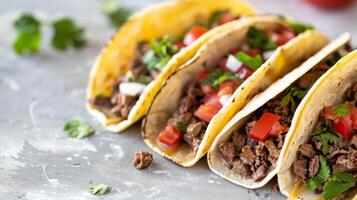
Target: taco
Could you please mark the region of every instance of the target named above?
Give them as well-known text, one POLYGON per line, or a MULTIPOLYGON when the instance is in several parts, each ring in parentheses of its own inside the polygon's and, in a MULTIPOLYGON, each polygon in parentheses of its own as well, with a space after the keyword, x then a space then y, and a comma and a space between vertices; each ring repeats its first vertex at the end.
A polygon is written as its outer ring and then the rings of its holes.
POLYGON ((344 57, 332 68, 316 82, 304 99, 304 106, 302 106, 300 115, 286 148, 278 175, 279 186, 282 193, 292 199, 348 199, 357 198, 357 117, 357 51, 355 50, 344 57))
POLYGON ((334 65, 337 61, 346 51, 346 44, 350 38, 349 34, 344 34, 339 38, 326 46, 320 51, 307 60, 299 67, 295 69, 273 84, 267 89, 257 96, 232 118, 215 140, 207 156, 209 166, 213 172, 234 183, 249 188, 256 188, 264 186, 267 182, 275 176, 280 166, 279 163, 284 151, 283 148, 285 142, 294 129, 296 121, 300 117, 299 105, 309 89, 318 78, 334 65))
POLYGON ((314 30, 301 30, 302 24, 299 25, 299 31, 283 19, 275 16, 259 16, 245 18, 230 24, 230 29, 217 35, 204 45, 190 61, 181 67, 170 76, 155 98, 143 122, 143 136, 146 143, 158 153, 183 166, 192 166, 207 152, 214 138, 233 115, 258 93, 266 88, 276 80, 296 67, 328 43, 328 38, 323 34, 314 30))
POLYGON ((210 38, 228 27, 226 26, 216 27, 237 19, 242 15, 250 15, 255 13, 254 9, 241 0, 222 0, 219 4, 214 0, 203 1, 199 0, 178 0, 171 2, 158 4, 135 14, 119 30, 103 50, 97 59, 91 71, 87 93, 87 107, 90 113, 96 118, 108 129, 115 132, 122 131, 143 117, 154 96, 162 83, 174 70, 192 57, 200 46, 201 46, 210 38))

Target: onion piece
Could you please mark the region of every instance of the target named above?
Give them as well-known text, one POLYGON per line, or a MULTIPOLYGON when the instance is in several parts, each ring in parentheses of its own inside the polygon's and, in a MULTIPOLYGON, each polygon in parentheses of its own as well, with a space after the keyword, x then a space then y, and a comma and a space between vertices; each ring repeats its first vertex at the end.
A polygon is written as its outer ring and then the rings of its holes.
POLYGON ((272 57, 275 52, 275 50, 269 50, 271 51, 267 51, 263 52, 263 56, 265 60, 267 60, 271 57, 272 57))
POLYGON ((226 63, 226 67, 233 72, 236 72, 242 67, 243 63, 236 58, 235 56, 231 55, 229 55, 229 56, 226 63))
POLYGON ((231 95, 222 95, 219 99, 219 101, 222 105, 223 107, 227 102, 228 104, 228 102, 231 97, 231 95))
POLYGON ((130 82, 122 82, 121 84, 120 82, 119 89, 120 93, 126 95, 130 96, 134 96, 138 95, 142 93, 146 87, 146 85, 140 83, 130 82))

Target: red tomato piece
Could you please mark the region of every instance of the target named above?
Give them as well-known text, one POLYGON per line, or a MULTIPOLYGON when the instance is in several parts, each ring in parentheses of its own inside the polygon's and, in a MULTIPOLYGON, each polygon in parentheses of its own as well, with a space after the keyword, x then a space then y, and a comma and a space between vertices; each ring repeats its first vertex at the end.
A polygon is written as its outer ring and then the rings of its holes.
POLYGON ((173 147, 177 145, 180 141, 182 134, 182 133, 173 126, 169 124, 165 127, 164 131, 161 132, 158 137, 159 142, 163 143, 164 144, 169 147, 173 147))
POLYGON ((185 47, 185 45, 182 40, 175 42, 174 45, 175 46, 179 49, 181 49, 185 47))
POLYGON ((224 72, 230 71, 229 70, 226 66, 227 58, 224 58, 220 61, 219 65, 220 69, 224 72))
POLYGON ((323 8, 332 9, 337 8, 341 8, 346 6, 354 2, 354 0, 305 0, 308 2, 318 7, 323 8))
POLYGON ((203 92, 205 95, 209 95, 213 93, 214 92, 211 85, 209 84, 201 84, 201 88, 203 92))
POLYGON ((205 102, 204 105, 214 106, 215 107, 219 109, 223 108, 222 107, 221 103, 219 101, 219 96, 216 94, 209 94, 211 95, 206 95, 204 101, 205 102))
POLYGON ((275 122, 270 132, 270 135, 274 136, 278 136, 283 133, 288 131, 289 129, 289 127, 287 126, 282 126, 278 120, 277 122, 275 122))
POLYGON ((224 83, 219 84, 218 95, 220 97, 224 95, 229 95, 233 94, 236 89, 238 88, 239 84, 236 80, 228 80, 226 81, 222 82, 224 83))
POLYGON ((352 128, 355 130, 357 130, 357 108, 355 107, 354 106, 351 110, 352 114, 352 128))
POLYGON ((237 74, 238 76, 238 77, 244 80, 248 79, 253 73, 254 71, 252 70, 248 67, 244 65, 238 70, 237 74))
POLYGON ((293 30, 285 28, 284 27, 281 31, 281 33, 276 33, 274 32, 271 37, 272 37, 272 40, 276 42, 279 45, 283 45, 285 44, 293 38, 295 37, 295 35, 293 31, 293 30))
POLYGON ((194 42, 205 33, 209 30, 205 28, 200 26, 196 26, 194 27, 193 27, 189 33, 188 32, 184 38, 183 43, 187 46, 191 45, 194 42))
POLYGON ((205 71, 206 72, 202 72, 199 74, 197 76, 198 79, 201 80, 205 79, 209 74, 209 73, 205 71))
POLYGON ((231 13, 229 12, 222 14, 219 19, 218 22, 220 25, 233 21, 236 19, 237 19, 237 17, 231 13))
POLYGON ((258 49, 249 49, 247 53, 251 56, 256 56, 260 54, 260 50, 258 49))
POLYGON ((332 121, 337 122, 338 118, 334 115, 333 111, 335 108, 335 106, 327 106, 329 107, 325 107, 323 111, 324 113, 325 119, 327 119, 332 121))
POLYGON ((213 117, 217 114, 220 109, 214 106, 210 105, 202 105, 195 111, 194 115, 201 119, 202 120, 208 123, 210 122, 213 117))
POLYGON ((352 121, 350 116, 345 116, 347 117, 340 117, 337 122, 335 122, 332 126, 333 130, 340 134, 343 138, 348 139, 352 137, 352 121))
POLYGON ((273 127, 275 123, 279 121, 280 117, 279 115, 276 115, 272 113, 266 112, 264 112, 264 113, 260 119, 256 122, 254 126, 251 130, 249 134, 251 137, 257 140, 261 141, 265 141, 269 136, 269 134, 273 127))

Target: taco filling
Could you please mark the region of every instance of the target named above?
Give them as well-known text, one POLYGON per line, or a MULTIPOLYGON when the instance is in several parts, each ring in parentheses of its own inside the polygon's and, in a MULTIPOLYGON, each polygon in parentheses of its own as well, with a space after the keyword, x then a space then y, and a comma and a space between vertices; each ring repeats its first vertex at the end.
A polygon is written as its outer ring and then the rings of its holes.
POLYGON ((357 170, 357 81, 347 91, 344 100, 342 104, 331 105, 324 108, 320 114, 317 124, 307 143, 300 145, 297 154, 297 159, 293 164, 291 170, 293 174, 306 184, 306 188, 313 191, 317 194, 322 194, 324 199, 329 199, 337 197, 341 199, 350 192, 356 188, 357 170))
POLYGON ((281 25, 277 29, 262 30, 253 26, 248 29, 247 34, 247 40, 228 53, 217 63, 216 67, 208 69, 204 66, 205 70, 196 76, 197 77, 188 84, 185 89, 178 108, 168 120, 166 125, 158 136, 157 141, 161 149, 171 149, 181 145, 189 145, 196 153, 201 143, 207 127, 210 121, 229 100, 231 96, 239 86, 241 84, 252 75, 252 73, 260 67, 272 54, 277 47, 284 44, 297 35, 292 28, 281 25))
POLYGON ((240 18, 227 11, 218 11, 213 13, 209 20, 203 23, 193 27, 186 34, 179 36, 167 35, 156 40, 140 42, 137 46, 136 55, 133 61, 131 68, 124 77, 120 77, 112 90, 112 94, 108 97, 98 96, 91 100, 91 103, 95 105, 108 116, 117 117, 123 119, 127 119, 129 114, 132 109, 147 85, 156 78, 173 56, 178 53, 181 49, 190 45, 196 41, 201 36, 209 30, 215 27, 229 22, 240 18))
POLYGON ((324 61, 317 65, 277 96, 269 101, 254 112, 245 125, 233 132, 229 140, 219 143, 218 150, 227 163, 228 168, 240 176, 250 178, 258 182, 267 176, 270 167, 275 167, 283 145, 286 134, 289 130, 295 111, 299 104, 314 82, 340 59, 341 55, 336 51, 324 61))

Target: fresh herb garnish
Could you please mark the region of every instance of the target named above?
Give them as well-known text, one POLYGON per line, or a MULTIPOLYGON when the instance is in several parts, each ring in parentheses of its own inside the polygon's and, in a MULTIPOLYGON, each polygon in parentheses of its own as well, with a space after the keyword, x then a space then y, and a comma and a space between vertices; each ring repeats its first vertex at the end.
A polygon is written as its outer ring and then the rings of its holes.
POLYGON ((213 90, 217 90, 218 85, 228 80, 234 80, 242 84, 243 80, 236 76, 233 72, 229 71, 228 72, 224 72, 218 68, 217 67, 214 71, 210 72, 210 73, 206 78, 201 81, 202 84, 209 84, 211 85, 213 90))
POLYGON ((320 167, 318 172, 316 176, 310 179, 306 186, 308 189, 313 190, 314 190, 321 186, 329 176, 331 172, 331 171, 328 165, 325 157, 321 156, 319 156, 320 167))
POLYGON ((242 51, 241 51, 236 54, 236 58, 240 61, 249 66, 255 71, 263 64, 263 60, 261 56, 259 55, 254 56, 254 57, 249 55, 246 53, 242 51))
POLYGON ((332 66, 336 64, 342 57, 338 52, 335 52, 329 57, 330 58, 326 60, 326 64, 329 66, 332 66))
POLYGON ((113 26, 116 28, 118 28, 122 26, 132 14, 132 9, 121 6, 114 0, 104 0, 101 7, 103 12, 107 17, 112 26, 113 26))
POLYGON ((325 156, 328 152, 329 144, 337 144, 340 139, 340 137, 335 134, 335 133, 330 126, 325 125, 321 125, 312 135, 313 139, 315 139, 321 142, 322 142, 322 152, 325 156))
POLYGON ((147 51, 144 56, 142 60, 143 63, 147 65, 147 67, 150 71, 155 70, 162 70, 166 65, 173 55, 175 55, 178 51, 178 49, 172 44, 176 39, 175 37, 171 36, 166 36, 159 40, 160 41, 155 40, 151 41, 150 46, 150 50, 147 51))
POLYGON ((341 104, 337 105, 334 109, 333 112, 336 117, 341 117, 348 116, 350 113, 349 109, 347 105, 348 104, 341 104))
POLYGON ((57 49, 60 50, 65 50, 71 47, 71 46, 75 48, 79 48, 83 47, 86 43, 86 41, 83 35, 84 31, 84 28, 80 27, 78 27, 74 21, 70 18, 64 18, 57 20, 52 24, 53 28, 54 34, 52 38, 52 46, 57 49))
POLYGON ((187 125, 183 122, 177 122, 176 127, 181 131, 185 133, 187 132, 187 125))
POLYGON ((41 33, 40 28, 41 24, 33 15, 29 14, 23 14, 14 22, 13 26, 17 32, 16 38, 13 44, 13 47, 16 53, 20 55, 26 54, 30 54, 38 52, 40 48, 41 42, 41 33))
POLYGON ((227 11, 220 10, 219 11, 215 11, 211 16, 203 25, 204 26, 208 28, 209 28, 215 23, 218 21, 222 14, 226 12, 227 11))
POLYGON ((250 27, 247 34, 248 38, 248 43, 251 48, 256 48, 261 49, 264 51, 268 51, 277 48, 277 44, 267 35, 267 33, 262 30, 259 29, 254 27, 250 27))
POLYGON ((75 117, 66 121, 63 127, 63 130, 67 132, 69 137, 74 138, 83 138, 88 136, 94 133, 94 130, 92 126, 88 124, 85 120, 79 117, 75 117))
POLYGON ((322 194, 325 200, 326 199, 331 199, 331 198, 339 196, 339 195, 348 190, 356 185, 356 181, 353 175, 349 173, 340 172, 333 175, 329 181, 327 181, 323 188, 323 190, 322 194))
POLYGON ((302 23, 291 18, 287 18, 286 21, 289 25, 294 31, 294 33, 299 34, 305 32, 307 30, 315 29, 314 28, 314 26, 310 24, 302 23))
POLYGON ((307 92, 307 91, 308 90, 304 91, 298 88, 294 87, 292 87, 289 91, 283 98, 280 103, 281 106, 286 106, 290 105, 291 110, 293 113, 296 109, 298 104, 297 101, 299 101, 303 99, 307 92))
POLYGON ((97 185, 90 187, 90 193, 94 195, 103 195, 107 193, 108 191, 109 193, 109 186, 105 184, 100 184, 98 185, 97 185))
POLYGON ((149 84, 151 80, 150 76, 142 75, 140 75, 140 76, 136 78, 132 77, 130 77, 129 81, 131 82, 135 82, 145 84, 145 85, 149 84))

